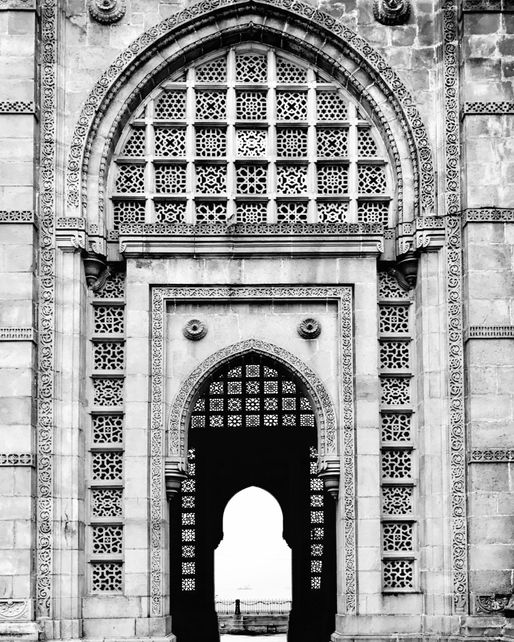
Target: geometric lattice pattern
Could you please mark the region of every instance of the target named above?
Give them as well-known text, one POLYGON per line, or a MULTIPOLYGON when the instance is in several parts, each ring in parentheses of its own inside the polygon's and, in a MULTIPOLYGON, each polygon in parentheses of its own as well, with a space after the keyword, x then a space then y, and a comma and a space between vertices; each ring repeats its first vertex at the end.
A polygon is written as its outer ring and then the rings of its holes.
POLYGON ((196 588, 196 569, 195 565, 196 551, 196 539, 195 518, 196 500, 195 495, 196 473, 196 460, 195 449, 193 448, 188 450, 188 478, 181 483, 181 500, 182 532, 181 536, 182 544, 182 576, 181 583, 182 591, 194 591, 196 588))
MULTIPOLYGON (((93 302, 92 349, 92 400, 90 441, 91 445, 89 477, 91 481, 89 492, 90 510, 89 544, 90 580, 90 590, 95 593, 120 593, 123 589, 123 418, 122 410, 123 398, 125 353, 124 330, 124 274, 116 272, 111 274, 93 302)), ((134 156, 134 145, 139 144, 141 127, 133 130, 130 143, 134 156)))
POLYGON ((119 141, 110 173, 111 221, 115 229, 123 223, 186 223, 199 225, 217 223, 307 223, 374 222, 389 225, 392 186, 385 148, 371 123, 365 119, 353 98, 317 69, 278 51, 254 45, 252 52, 236 47, 199 61, 184 73, 165 80, 165 87, 158 87, 126 127, 119 141))
POLYGON ((324 527, 324 497, 323 493, 324 487, 323 480, 318 477, 318 453, 316 448, 312 447, 310 449, 310 519, 311 553, 310 555, 311 563, 310 586, 311 590, 320 590, 321 588, 324 527))
MULTIPOLYGON (((381 440, 382 518, 383 589, 393 591, 408 591, 415 588, 416 548, 414 512, 415 490, 415 478, 414 439, 415 415, 413 408, 411 373, 411 352, 413 345, 411 330, 411 303, 407 292, 400 288, 396 279, 386 272, 379 272, 379 342, 381 402, 380 430, 381 440), (399 374, 403 376, 395 376, 389 373, 399 374)), ((370 145, 369 140, 363 137, 362 145, 370 145)), ((361 130, 359 136, 367 134, 369 130, 361 130)))

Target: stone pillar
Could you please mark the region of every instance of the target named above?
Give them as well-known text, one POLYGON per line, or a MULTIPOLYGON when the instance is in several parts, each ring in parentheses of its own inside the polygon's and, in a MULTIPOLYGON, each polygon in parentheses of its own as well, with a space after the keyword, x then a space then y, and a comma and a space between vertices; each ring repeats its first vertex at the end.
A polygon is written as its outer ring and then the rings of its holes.
POLYGON ((35 117, 36 18, 34 1, 1 3, 0 11, 0 38, 2 45, 0 52, 0 496, 0 637, 23 639, 37 639, 38 633, 34 618, 34 571, 33 552, 35 540, 34 520, 35 458, 35 417, 33 401, 35 388, 36 359, 34 302, 37 295, 34 276, 36 259, 36 236, 34 223, 35 117))
POLYGON ((54 590, 53 616, 54 622, 52 636, 56 639, 71 639, 80 638, 82 634, 82 601, 84 586, 84 488, 85 484, 84 463, 84 427, 86 419, 84 414, 85 384, 85 339, 86 287, 80 249, 84 246, 84 233, 58 233, 56 256, 56 288, 55 339, 56 356, 55 387, 54 482, 54 590))

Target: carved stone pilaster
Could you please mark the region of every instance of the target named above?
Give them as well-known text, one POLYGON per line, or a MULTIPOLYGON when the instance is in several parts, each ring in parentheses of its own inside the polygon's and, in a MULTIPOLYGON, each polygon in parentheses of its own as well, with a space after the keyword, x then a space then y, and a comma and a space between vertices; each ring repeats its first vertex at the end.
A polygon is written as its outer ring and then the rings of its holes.
POLYGON ((374 0, 373 9, 375 19, 379 22, 386 25, 398 25, 403 24, 408 20, 410 13, 410 4, 409 0, 374 0))

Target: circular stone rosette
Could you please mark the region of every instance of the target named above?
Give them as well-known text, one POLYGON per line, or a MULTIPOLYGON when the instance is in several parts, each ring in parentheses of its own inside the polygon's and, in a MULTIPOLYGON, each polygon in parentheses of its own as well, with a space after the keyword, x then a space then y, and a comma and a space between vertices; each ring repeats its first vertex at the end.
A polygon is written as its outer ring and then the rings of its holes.
POLYGON ((408 19, 410 15, 410 0, 374 0, 373 9, 375 19, 379 22, 385 25, 397 25, 404 24, 408 19))
POLYGON ((201 321, 197 319, 192 319, 184 326, 183 331, 184 336, 188 339, 193 341, 197 341, 205 337, 207 333, 207 328, 205 324, 201 321))
POLYGON ((126 14, 126 0, 88 0, 88 6, 91 17, 97 21, 104 24, 111 24, 120 20, 126 14))
POLYGON ((320 322, 313 318, 306 318, 298 325, 297 329, 298 333, 302 338, 307 339, 315 339, 320 335, 321 331, 321 326, 320 322))

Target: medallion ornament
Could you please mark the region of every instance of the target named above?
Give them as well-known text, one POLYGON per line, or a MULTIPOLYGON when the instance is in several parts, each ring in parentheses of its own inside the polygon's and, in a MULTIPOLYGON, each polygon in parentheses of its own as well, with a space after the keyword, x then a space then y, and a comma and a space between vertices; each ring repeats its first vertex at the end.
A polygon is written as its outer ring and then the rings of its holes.
POLYGON ((92 18, 97 21, 104 24, 111 24, 120 20, 126 13, 126 0, 89 0, 88 4, 89 12, 92 18))
POLYGON ((321 331, 321 326, 320 322, 313 318, 306 318, 298 325, 297 329, 298 333, 302 338, 307 339, 315 339, 320 335, 321 331))
POLYGON ((375 19, 379 22, 386 25, 398 25, 403 24, 408 20, 410 13, 410 4, 409 0, 374 0, 373 11, 375 19))
POLYGON ((192 319, 183 327, 183 333, 186 338, 192 341, 196 341, 200 340, 206 336, 208 330, 206 325, 201 321, 197 319, 192 319))

